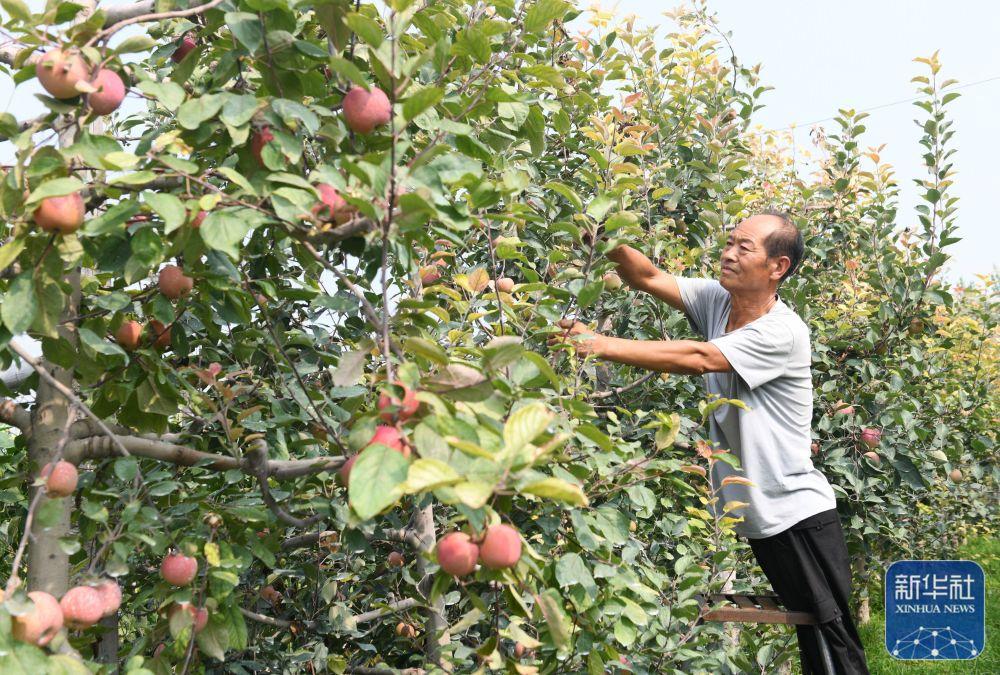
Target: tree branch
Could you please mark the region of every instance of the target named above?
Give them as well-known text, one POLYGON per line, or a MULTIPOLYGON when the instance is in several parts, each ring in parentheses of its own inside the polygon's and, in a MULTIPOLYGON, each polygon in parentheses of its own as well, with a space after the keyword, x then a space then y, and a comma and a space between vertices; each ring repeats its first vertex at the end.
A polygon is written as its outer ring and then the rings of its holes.
MULTIPOLYGON (((236 469, 249 473, 245 458, 208 453, 185 446, 138 436, 114 436, 113 440, 103 436, 95 436, 70 442, 67 446, 66 459, 77 464, 85 459, 101 459, 115 455, 113 447, 119 444, 125 448, 129 454, 183 466, 199 465, 210 470, 221 471, 236 469)), ((267 474, 277 479, 288 479, 337 469, 346 461, 344 457, 323 456, 310 459, 290 460, 271 460, 267 462, 267 474)))
MULTIPOLYGON (((110 14, 105 24, 106 28, 95 35, 88 41, 86 46, 90 46, 110 36, 129 25, 140 23, 151 22, 166 19, 187 17, 203 13, 220 4, 223 0, 212 0, 197 5, 188 9, 153 13, 138 14, 124 18, 109 26, 110 14)), ((152 9, 152 3, 135 3, 146 8, 152 9)))
POLYGON ((287 512, 271 495, 268 482, 269 463, 267 457, 268 451, 267 444, 261 439, 257 439, 249 450, 244 461, 244 470, 256 477, 260 486, 262 498, 266 505, 279 520, 293 527, 302 528, 309 528, 324 518, 324 514, 318 513, 304 519, 299 518, 287 512))
POLYGON ((8 425, 13 426, 19 429, 23 432, 27 432, 31 426, 31 416, 27 411, 11 399, 0 399, 0 421, 8 425))
POLYGON ((590 399, 602 399, 626 392, 644 383, 654 376, 660 373, 657 371, 651 371, 629 384, 605 391, 597 392, 589 396, 590 399))
POLYGON ((353 621, 357 624, 363 623, 377 619, 388 613, 403 611, 420 605, 420 601, 413 598, 405 598, 395 602, 387 603, 386 607, 373 610, 354 616, 353 621))

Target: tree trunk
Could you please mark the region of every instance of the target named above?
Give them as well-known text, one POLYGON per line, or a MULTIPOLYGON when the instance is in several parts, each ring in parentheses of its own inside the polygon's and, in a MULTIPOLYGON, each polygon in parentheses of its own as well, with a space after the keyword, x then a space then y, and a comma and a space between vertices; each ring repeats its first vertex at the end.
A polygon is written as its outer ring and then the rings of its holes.
MULTIPOLYGON (((60 539, 69 535, 72 499, 61 498, 59 519, 53 526, 45 528, 38 518, 34 519, 28 546, 28 589, 46 591, 58 598, 69 588, 69 558, 60 545, 60 539)), ((29 454, 33 476, 52 459, 71 411, 70 402, 53 387, 40 379, 34 408, 32 412, 32 428, 29 443, 29 454)), ((79 271, 73 271, 66 278, 72 289, 61 318, 77 316, 79 303, 79 271)), ((42 359, 41 363, 58 381, 72 388, 72 373, 42 359)), ((61 324, 57 330, 61 337, 76 345, 77 337, 74 324, 61 324)), ((36 488, 32 488, 29 498, 33 497, 36 488)))
MULTIPOLYGON (((415 508, 408 526, 420 541, 420 551, 416 557, 417 572, 421 579, 418 590, 427 598, 433 585, 434 577, 427 574, 427 562, 420 553, 432 550, 436 541, 433 507, 433 503, 429 501, 425 506, 415 508)), ((425 663, 440 665, 440 647, 437 641, 448 626, 444 613, 444 598, 439 598, 429 610, 425 623, 425 663)))
POLYGON ((95 657, 98 662, 104 664, 108 664, 111 668, 110 672, 115 673, 119 672, 117 661, 118 660, 119 642, 118 627, 119 623, 117 614, 101 619, 100 625, 103 630, 96 647, 95 653, 95 657))

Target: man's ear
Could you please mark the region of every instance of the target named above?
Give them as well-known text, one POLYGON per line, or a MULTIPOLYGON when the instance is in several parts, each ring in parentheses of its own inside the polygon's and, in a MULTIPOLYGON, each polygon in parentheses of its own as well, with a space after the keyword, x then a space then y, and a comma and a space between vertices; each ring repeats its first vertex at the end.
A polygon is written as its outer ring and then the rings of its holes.
POLYGON ((772 267, 771 278, 777 280, 781 279, 791 266, 791 259, 787 256, 778 256, 780 257, 771 260, 772 267))

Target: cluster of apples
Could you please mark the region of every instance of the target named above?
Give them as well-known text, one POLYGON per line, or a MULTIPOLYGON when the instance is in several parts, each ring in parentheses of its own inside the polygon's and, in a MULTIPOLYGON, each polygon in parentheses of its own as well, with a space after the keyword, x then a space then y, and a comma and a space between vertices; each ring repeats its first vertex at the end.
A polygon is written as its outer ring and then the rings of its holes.
MULTIPOLYGON (((189 294, 193 289, 194 282, 192 277, 185 275, 183 269, 176 265, 168 265, 160 270, 158 277, 158 288, 161 294, 171 300, 176 300, 189 294)), ((133 351, 140 345, 143 329, 140 323, 134 320, 127 320, 114 332, 115 340, 122 348, 128 351, 133 351)), ((160 321, 152 318, 147 325, 154 348, 164 351, 171 343, 171 328, 160 321)))
MULTIPOLYGON (((195 578, 198 570, 197 559, 172 550, 161 560, 160 571, 161 577, 170 585, 178 587, 188 586, 195 578)), ((198 633, 206 626, 209 618, 208 611, 203 607, 197 607, 189 602, 174 602, 167 611, 168 618, 173 622, 178 613, 186 613, 190 618, 194 632, 198 633)))
POLYGON ((64 626, 73 629, 84 629, 94 625, 103 618, 114 615, 121 605, 122 593, 120 586, 114 580, 104 579, 92 585, 79 585, 68 590, 60 600, 45 591, 34 591, 27 593, 33 604, 27 612, 12 618, 12 635, 16 640, 42 647, 48 645, 64 626))
POLYGON ((121 105, 126 93, 124 82, 115 71, 105 68, 98 68, 94 75, 80 53, 71 49, 56 48, 45 53, 36 64, 35 74, 43 88, 54 97, 62 100, 75 98, 82 93, 79 83, 85 83, 88 92, 86 96, 87 103, 91 110, 100 115, 107 115, 114 111, 121 105))
POLYGON ((482 539, 477 542, 466 533, 457 531, 446 534, 438 540, 436 551, 439 564, 445 572, 456 577, 466 576, 474 571, 477 562, 490 569, 503 569, 515 566, 521 557, 522 543, 518 530, 507 524, 496 524, 488 527, 482 539))
MULTIPOLYGON (((373 435, 365 447, 375 444, 384 445, 398 452, 408 459, 411 455, 411 448, 398 426, 414 415, 418 411, 420 403, 414 391, 398 380, 393 383, 404 391, 402 398, 388 391, 381 392, 378 401, 377 406, 380 411, 379 417, 385 424, 378 425, 373 435)), ((339 470, 340 481, 345 487, 349 486, 350 474, 353 466, 361 452, 348 458, 339 470)))

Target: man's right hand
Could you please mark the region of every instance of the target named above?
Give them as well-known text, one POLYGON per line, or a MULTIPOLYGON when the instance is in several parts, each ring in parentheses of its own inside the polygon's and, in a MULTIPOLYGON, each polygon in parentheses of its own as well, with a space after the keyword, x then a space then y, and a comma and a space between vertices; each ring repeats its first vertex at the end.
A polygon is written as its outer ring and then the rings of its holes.
POLYGON ((621 245, 607 253, 608 259, 618 264, 617 272, 624 282, 636 290, 647 292, 677 309, 684 311, 684 307, 679 288, 672 275, 656 268, 648 258, 639 251, 627 245, 621 245))

